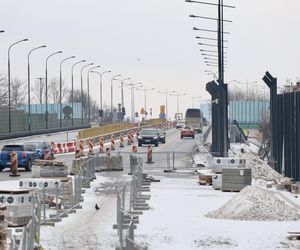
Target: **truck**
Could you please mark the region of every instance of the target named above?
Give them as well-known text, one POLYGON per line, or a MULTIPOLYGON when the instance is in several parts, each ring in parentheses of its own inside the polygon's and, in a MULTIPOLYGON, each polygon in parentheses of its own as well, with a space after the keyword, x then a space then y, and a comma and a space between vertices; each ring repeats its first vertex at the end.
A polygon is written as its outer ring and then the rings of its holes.
POLYGON ((192 127, 193 129, 199 133, 202 133, 203 127, 203 116, 201 110, 196 108, 189 108, 186 110, 185 119, 185 125, 188 126, 192 127))

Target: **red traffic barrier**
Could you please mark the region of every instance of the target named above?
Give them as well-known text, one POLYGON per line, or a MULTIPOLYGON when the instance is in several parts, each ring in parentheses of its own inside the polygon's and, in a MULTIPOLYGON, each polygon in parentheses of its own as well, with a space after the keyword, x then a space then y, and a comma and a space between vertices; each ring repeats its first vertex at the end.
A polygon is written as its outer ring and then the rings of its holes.
POLYGON ((21 175, 19 174, 18 173, 18 157, 16 152, 14 150, 11 154, 11 172, 10 176, 13 177, 17 177, 21 175))
POLYGON ((113 134, 111 137, 111 150, 115 150, 115 137, 113 134))
POLYGON ((106 147, 106 157, 109 158, 110 158, 110 156, 111 150, 109 146, 107 149, 106 147))
POLYGON ((137 147, 138 146, 134 145, 132 147, 132 153, 137 153, 137 147))
POLYGON ((89 153, 90 155, 94 154, 93 147, 94 147, 94 143, 93 138, 89 138, 89 153))
POLYGON ((153 154, 152 149, 152 145, 148 145, 147 158, 147 159, 146 163, 150 164, 155 162, 152 161, 152 152, 153 154))
POLYGON ((131 132, 128 132, 128 134, 127 145, 131 145, 131 132))
POLYGON ((124 147, 124 136, 122 133, 120 136, 120 143, 119 147, 124 147))
POLYGON ((75 159, 79 159, 81 157, 81 153, 80 149, 76 149, 75 154, 75 159))
POLYGON ((48 149, 47 149, 43 152, 45 152, 44 155, 44 160, 51 160, 51 151, 48 149))
POLYGON ((99 147, 99 151, 100 155, 102 153, 104 153, 104 138, 102 137, 100 138, 99 147))

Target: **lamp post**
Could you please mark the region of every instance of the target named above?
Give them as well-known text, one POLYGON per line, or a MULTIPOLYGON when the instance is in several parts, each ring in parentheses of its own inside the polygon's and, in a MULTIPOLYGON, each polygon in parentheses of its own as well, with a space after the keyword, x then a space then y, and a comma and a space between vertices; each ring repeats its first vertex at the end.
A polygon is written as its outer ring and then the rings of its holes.
POLYGON ((119 77, 122 75, 120 74, 117 75, 113 76, 111 79, 111 110, 112 120, 113 118, 113 81, 117 79, 114 78, 119 77))
POLYGON ((8 53, 8 102, 9 118, 9 133, 11 133, 11 77, 10 73, 11 75, 10 68, 10 51, 13 46, 22 42, 28 41, 28 39, 24 39, 20 40, 16 42, 9 46, 8 53))
POLYGON ((30 85, 31 87, 30 80, 30 56, 32 52, 39 49, 47 47, 45 46, 47 45, 43 45, 38 47, 31 49, 33 50, 30 50, 27 57, 28 61, 28 129, 30 132, 31 128, 31 111, 30 94, 30 85))
POLYGON ((124 87, 124 82, 128 80, 131 80, 131 78, 127 78, 122 80, 116 79, 120 81, 121 84, 120 88, 121 86, 121 107, 123 113, 124 105, 124 90, 123 85, 124 87))
POLYGON ((134 122, 135 120, 135 105, 134 94, 134 90, 136 86, 141 87, 144 85, 140 82, 138 83, 133 83, 127 85, 130 86, 131 90, 131 121, 134 122))
POLYGON ((85 65, 81 68, 81 103, 82 105, 81 110, 81 114, 82 126, 83 124, 83 119, 84 121, 83 114, 83 75, 82 77, 83 71, 84 69, 89 66, 94 65, 94 63, 90 63, 85 65))
POLYGON ((72 110, 72 126, 74 126, 74 117, 73 119, 74 113, 74 67, 79 64, 85 62, 86 62, 86 60, 83 60, 79 61, 73 64, 71 70, 71 94, 72 110))
POLYGON ((183 94, 179 94, 178 92, 175 94, 169 94, 172 96, 176 96, 177 98, 177 113, 179 113, 179 97, 187 95, 185 93, 183 94))
POLYGON ((100 86, 99 98, 100 112, 99 110, 100 121, 100 125, 102 124, 103 108, 103 99, 102 84, 102 76, 107 73, 108 73, 112 72, 109 70, 107 71, 103 71, 105 72, 100 73, 97 71, 92 71, 90 72, 95 73, 99 75, 100 82, 99 86, 100 86))
POLYGON ((89 75, 92 70, 100 67, 99 65, 94 67, 93 67, 88 70, 87 75, 87 87, 88 103, 88 120, 90 124, 90 102, 89 87, 89 75))
POLYGON ((60 62, 60 87, 59 91, 60 95, 59 93, 60 99, 59 97, 60 103, 60 129, 62 126, 62 64, 66 61, 70 59, 76 58, 74 57, 76 56, 71 56, 69 57, 68 57, 64 59, 60 62))
POLYGON ((148 90, 145 86, 144 89, 138 89, 136 90, 144 91, 144 101, 145 115, 145 119, 147 119, 147 92, 150 91, 154 90, 154 88, 148 88, 148 90))
POLYGON ((172 93, 175 93, 174 89, 173 91, 168 91, 166 88, 166 91, 158 91, 158 93, 161 93, 166 95, 166 117, 167 119, 168 111, 168 95, 172 93))
POLYGON ((48 70, 47 68, 48 64, 48 60, 53 56, 57 54, 61 54, 62 52, 63 51, 58 51, 56 52, 51 54, 46 58, 46 62, 45 77, 45 102, 46 108, 45 117, 46 125, 46 129, 48 129, 48 70))

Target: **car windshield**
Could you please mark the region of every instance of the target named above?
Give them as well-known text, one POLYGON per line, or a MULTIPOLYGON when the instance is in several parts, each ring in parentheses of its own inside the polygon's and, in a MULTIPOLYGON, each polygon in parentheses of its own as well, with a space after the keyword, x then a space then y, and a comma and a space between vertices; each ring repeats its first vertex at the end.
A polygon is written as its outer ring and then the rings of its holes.
POLYGON ((157 132, 159 134, 164 134, 164 131, 160 129, 158 129, 157 132))
POLYGON ((21 145, 5 145, 2 149, 2 151, 23 151, 24 147, 21 145))
POLYGON ((141 136, 156 136, 157 134, 158 133, 154 130, 142 130, 140 133, 141 136))
POLYGON ((188 126, 185 126, 184 129, 189 130, 193 129, 192 128, 188 126))

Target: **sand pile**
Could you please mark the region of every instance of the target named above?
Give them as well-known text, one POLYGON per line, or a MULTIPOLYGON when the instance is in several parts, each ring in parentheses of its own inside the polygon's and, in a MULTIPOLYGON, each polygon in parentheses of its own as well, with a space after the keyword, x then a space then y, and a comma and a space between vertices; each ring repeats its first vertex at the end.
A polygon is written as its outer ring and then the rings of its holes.
POLYGON ((294 208, 290 206, 284 201, 280 199, 275 195, 266 190, 257 187, 251 186, 247 186, 231 200, 224 204, 222 207, 215 211, 209 213, 205 216, 212 218, 223 219, 246 220, 269 221, 287 221, 298 220, 300 217, 299 211, 294 208))

